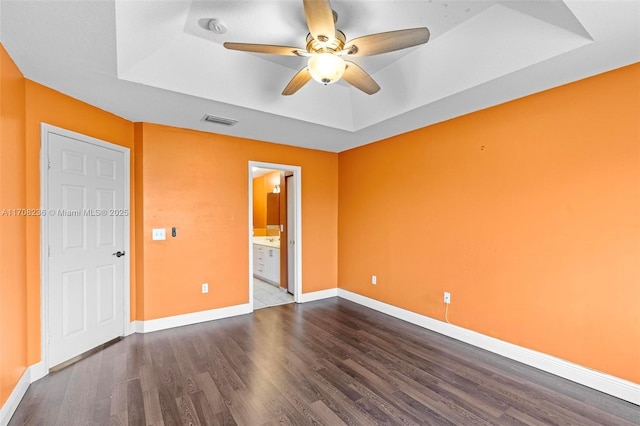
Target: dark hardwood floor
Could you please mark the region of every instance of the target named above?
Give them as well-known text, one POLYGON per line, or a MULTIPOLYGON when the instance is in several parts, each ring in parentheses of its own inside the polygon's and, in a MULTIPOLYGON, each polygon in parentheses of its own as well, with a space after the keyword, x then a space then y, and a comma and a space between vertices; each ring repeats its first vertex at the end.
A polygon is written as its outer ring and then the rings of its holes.
POLYGON ((290 304, 260 310, 248 315, 152 333, 132 335, 100 352, 32 384, 9 424, 14 425, 241 425, 279 424, 364 425, 379 424, 458 425, 640 425, 640 407, 423 329, 338 298, 300 305, 290 304))

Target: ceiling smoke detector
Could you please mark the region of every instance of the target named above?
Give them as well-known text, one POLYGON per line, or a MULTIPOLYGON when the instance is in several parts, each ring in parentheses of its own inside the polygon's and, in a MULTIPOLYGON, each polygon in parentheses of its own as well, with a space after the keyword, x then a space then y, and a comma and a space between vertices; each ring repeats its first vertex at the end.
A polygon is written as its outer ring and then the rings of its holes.
POLYGON ((215 19, 209 19, 207 26, 209 30, 217 34, 223 34, 227 32, 227 26, 222 20, 213 18, 215 19))

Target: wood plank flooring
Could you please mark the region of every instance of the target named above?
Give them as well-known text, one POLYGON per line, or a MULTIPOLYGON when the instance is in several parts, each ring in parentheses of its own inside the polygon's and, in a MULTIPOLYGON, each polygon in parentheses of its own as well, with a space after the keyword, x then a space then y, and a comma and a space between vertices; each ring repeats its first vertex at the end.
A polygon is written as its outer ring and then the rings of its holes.
POLYGON ((9 425, 299 425, 375 425, 640 425, 640 407, 423 329, 341 299, 336 298, 300 305, 292 304, 263 309, 248 315, 146 334, 135 334, 104 350, 32 384, 20 404, 9 425))

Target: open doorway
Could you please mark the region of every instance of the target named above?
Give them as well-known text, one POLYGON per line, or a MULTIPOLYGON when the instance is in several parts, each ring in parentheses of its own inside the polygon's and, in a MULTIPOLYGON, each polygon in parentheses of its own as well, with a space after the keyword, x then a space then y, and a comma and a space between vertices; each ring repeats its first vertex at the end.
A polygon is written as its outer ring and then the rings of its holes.
POLYGON ((302 287, 301 276, 301 244, 300 167, 258 162, 249 162, 249 299, 253 310, 299 301, 302 287))

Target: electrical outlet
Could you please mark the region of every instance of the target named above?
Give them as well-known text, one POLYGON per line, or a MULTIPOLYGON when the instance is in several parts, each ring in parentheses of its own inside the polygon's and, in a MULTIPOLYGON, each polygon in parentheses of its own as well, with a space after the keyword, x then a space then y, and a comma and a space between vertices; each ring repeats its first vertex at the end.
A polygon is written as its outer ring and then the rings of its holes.
POLYGON ((208 283, 203 283, 201 287, 201 290, 203 294, 206 293, 208 293, 208 283))
POLYGON ((451 302, 451 294, 448 292, 444 292, 444 303, 446 304, 450 304, 451 302))
POLYGON ((166 238, 166 233, 164 228, 158 228, 156 229, 152 229, 152 240, 165 240, 166 238))
POLYGON ((378 284, 377 283, 377 279, 376 275, 372 275, 371 282, 374 285, 378 284))

